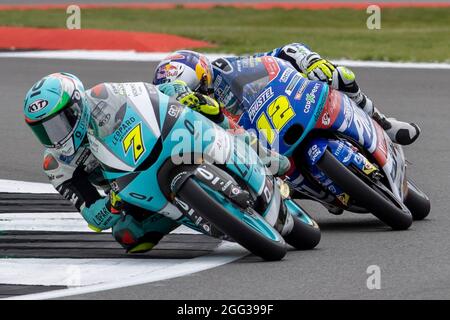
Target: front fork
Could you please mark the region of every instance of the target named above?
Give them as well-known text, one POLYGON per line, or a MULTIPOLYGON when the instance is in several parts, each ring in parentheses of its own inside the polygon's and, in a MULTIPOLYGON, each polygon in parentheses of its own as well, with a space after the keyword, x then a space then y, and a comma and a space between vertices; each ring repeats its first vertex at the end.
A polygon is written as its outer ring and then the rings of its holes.
POLYGON ((340 204, 344 207, 348 207, 350 203, 350 196, 346 193, 322 172, 316 165, 327 149, 344 165, 348 167, 352 166, 368 177, 381 177, 381 174, 378 168, 374 165, 351 144, 347 141, 334 139, 317 138, 310 142, 306 149, 306 161, 313 178, 329 192, 336 197, 340 204))

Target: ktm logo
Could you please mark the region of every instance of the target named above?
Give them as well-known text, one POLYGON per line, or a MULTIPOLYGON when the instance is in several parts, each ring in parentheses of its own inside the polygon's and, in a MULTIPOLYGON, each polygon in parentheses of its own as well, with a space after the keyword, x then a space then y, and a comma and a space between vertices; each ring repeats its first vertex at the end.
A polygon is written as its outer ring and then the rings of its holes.
POLYGON ((41 110, 47 106, 49 101, 40 99, 31 104, 28 108, 28 112, 33 113, 35 113, 41 110))

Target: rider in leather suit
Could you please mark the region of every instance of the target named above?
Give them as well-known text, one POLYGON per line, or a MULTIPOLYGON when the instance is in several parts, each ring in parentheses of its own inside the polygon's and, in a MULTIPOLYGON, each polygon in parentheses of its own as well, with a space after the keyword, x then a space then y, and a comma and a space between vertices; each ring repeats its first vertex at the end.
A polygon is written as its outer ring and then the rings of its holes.
MULTIPOLYGON (((354 74, 350 69, 342 66, 337 66, 322 57, 302 43, 292 43, 265 53, 256 54, 251 57, 273 56, 288 62, 305 77, 311 80, 326 82, 334 88, 343 92, 376 121, 381 125, 393 142, 405 145, 413 143, 419 137, 420 129, 416 124, 399 121, 393 118, 388 118, 377 109, 371 99, 361 91, 354 74)), ((226 114, 232 118, 240 115, 243 111, 243 107, 231 88, 232 84, 222 81, 228 72, 227 67, 230 61, 242 60, 243 68, 245 63, 253 63, 249 57, 238 57, 220 58, 210 63, 206 56, 192 51, 182 50, 171 54, 159 64, 156 70, 153 82, 155 84, 167 84, 160 88, 168 95, 185 95, 185 90, 174 81, 181 80, 192 90, 205 94, 211 94, 221 105, 226 114)), ((229 119, 221 117, 222 109, 216 111, 204 109, 199 111, 206 114, 216 113, 215 118, 221 120, 221 125, 225 128, 229 127, 229 119)))

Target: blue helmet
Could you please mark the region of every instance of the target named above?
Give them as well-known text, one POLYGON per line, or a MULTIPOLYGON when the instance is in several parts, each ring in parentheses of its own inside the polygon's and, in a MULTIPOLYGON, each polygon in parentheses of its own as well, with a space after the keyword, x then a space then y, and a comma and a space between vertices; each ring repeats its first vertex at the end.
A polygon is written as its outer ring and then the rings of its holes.
POLYGON ((209 93, 212 90, 213 78, 212 66, 209 60, 205 55, 189 50, 180 50, 172 53, 160 62, 156 69, 153 81, 153 84, 157 85, 176 80, 183 80, 192 91, 199 91, 205 94, 209 93))
POLYGON ((82 144, 86 136, 90 114, 83 84, 76 76, 66 73, 55 73, 47 76, 36 82, 26 95, 24 101, 24 110, 25 120, 39 140, 46 147, 55 149, 60 153, 66 156, 70 156, 74 154, 82 144))

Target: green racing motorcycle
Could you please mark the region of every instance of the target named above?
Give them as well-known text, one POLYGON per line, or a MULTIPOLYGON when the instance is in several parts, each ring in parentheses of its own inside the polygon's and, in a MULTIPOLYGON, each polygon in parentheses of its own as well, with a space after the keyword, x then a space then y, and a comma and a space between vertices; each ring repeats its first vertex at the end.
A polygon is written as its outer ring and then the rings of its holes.
POLYGON ((103 167, 105 176, 110 182, 112 189, 126 202, 150 211, 157 212, 193 229, 213 237, 237 242, 254 254, 266 260, 281 260, 287 252, 286 243, 300 250, 313 249, 320 241, 320 230, 316 222, 296 203, 289 196, 289 187, 280 179, 272 176, 252 148, 242 139, 224 130, 202 115, 161 93, 155 86, 144 83, 123 84, 126 94, 121 94, 97 104, 92 110, 88 136, 92 151, 103 167))

